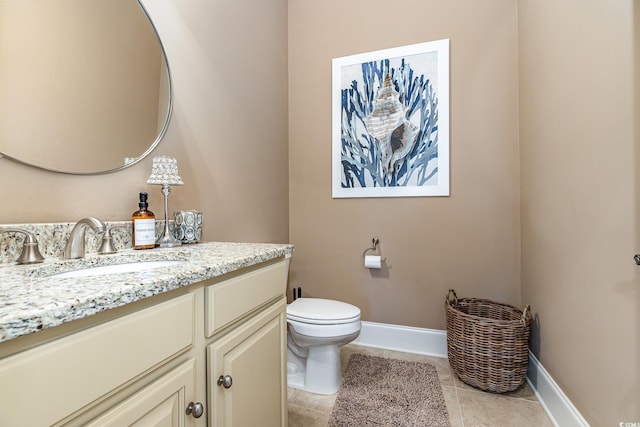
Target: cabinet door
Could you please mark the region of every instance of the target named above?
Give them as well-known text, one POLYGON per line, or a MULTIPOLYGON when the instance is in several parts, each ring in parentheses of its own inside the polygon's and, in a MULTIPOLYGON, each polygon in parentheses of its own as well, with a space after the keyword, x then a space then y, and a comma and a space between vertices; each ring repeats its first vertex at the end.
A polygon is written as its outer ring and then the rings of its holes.
POLYGON ((208 346, 207 355, 209 402, 209 420, 211 426, 240 427, 250 426, 273 427, 286 427, 287 418, 286 399, 286 332, 285 301, 284 299, 235 329, 222 338, 208 346), (226 385, 223 379, 218 386, 218 378, 228 376, 226 385))
POLYGON ((194 396, 195 368, 195 361, 192 359, 181 365, 97 418, 87 425, 91 427, 106 426, 143 426, 166 427, 180 427, 192 425, 193 417, 186 415, 185 409, 192 400, 194 396))

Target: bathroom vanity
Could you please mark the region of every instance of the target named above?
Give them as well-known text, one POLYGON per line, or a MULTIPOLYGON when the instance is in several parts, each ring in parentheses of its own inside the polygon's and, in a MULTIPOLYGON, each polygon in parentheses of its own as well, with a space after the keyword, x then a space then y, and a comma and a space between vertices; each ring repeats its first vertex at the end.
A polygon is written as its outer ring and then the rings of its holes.
POLYGON ((225 243, 205 243, 191 246, 143 251, 125 251, 109 256, 90 255, 80 260, 49 260, 34 266, 0 265, 0 425, 65 425, 118 426, 131 424, 185 426, 287 426, 286 349, 286 275, 284 255, 294 250, 290 245, 225 243), (133 262, 150 267, 142 272, 116 268, 133 262), (57 275, 72 270, 71 277, 57 275))

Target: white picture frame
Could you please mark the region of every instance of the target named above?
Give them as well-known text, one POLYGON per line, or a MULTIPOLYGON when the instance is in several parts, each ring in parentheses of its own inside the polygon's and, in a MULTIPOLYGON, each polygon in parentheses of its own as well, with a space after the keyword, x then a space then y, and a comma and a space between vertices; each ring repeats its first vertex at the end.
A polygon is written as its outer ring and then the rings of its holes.
POLYGON ((449 39, 434 41, 332 59, 332 198, 449 196, 449 39))

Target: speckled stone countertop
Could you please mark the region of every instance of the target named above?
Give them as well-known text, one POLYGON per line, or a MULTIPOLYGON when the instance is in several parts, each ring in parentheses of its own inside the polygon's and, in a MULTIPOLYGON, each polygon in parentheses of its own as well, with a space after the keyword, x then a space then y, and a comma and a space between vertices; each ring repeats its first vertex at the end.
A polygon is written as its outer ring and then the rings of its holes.
POLYGON ((44 263, 30 265, 0 264, 0 342, 6 341, 88 316, 212 278, 282 256, 293 251, 293 246, 285 244, 235 243, 211 242, 175 247, 138 251, 126 249, 110 255, 87 254, 85 258, 74 260, 64 260, 60 258, 47 258, 44 263), (63 272, 100 266, 145 261, 159 261, 164 260, 188 261, 150 270, 75 278, 58 278, 49 276, 63 272))

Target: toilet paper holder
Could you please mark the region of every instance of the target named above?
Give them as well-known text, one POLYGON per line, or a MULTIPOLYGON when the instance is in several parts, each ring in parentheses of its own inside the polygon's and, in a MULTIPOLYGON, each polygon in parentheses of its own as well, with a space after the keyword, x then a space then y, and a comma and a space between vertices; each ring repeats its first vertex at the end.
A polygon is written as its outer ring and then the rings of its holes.
MULTIPOLYGON (((378 248, 379 240, 377 237, 373 237, 372 242, 372 247, 370 247, 364 250, 363 255, 363 259, 367 255, 369 251, 373 251, 376 252, 377 250, 378 254, 376 254, 381 256, 381 254, 378 248)), ((386 261, 386 257, 382 257, 380 262, 384 262, 386 261)))

